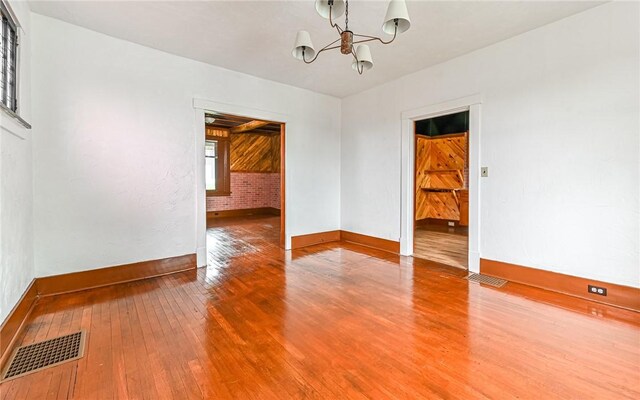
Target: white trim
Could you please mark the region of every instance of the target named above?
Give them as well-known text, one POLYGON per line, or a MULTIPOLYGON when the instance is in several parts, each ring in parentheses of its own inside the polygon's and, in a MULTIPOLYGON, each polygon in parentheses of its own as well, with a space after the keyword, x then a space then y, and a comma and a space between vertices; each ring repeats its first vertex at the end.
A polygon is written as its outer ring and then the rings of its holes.
POLYGON ((20 21, 17 16, 11 5, 8 1, 4 0, 0 0, 0 1, 8 13, 12 23, 16 26, 16 29, 20 29, 23 33, 24 31, 20 23, 20 21))
POLYGON ((22 140, 26 140, 29 133, 29 128, 27 128, 16 120, 12 118, 4 117, 5 112, 2 110, 0 110, 0 130, 15 136, 22 140))
POLYGON ((481 95, 474 95, 402 112, 401 161, 401 218, 400 255, 411 256, 413 253, 413 235, 414 223, 413 219, 414 199, 414 172, 415 164, 414 121, 469 110, 469 116, 469 238, 468 243, 469 247, 468 266, 470 272, 479 272, 480 248, 480 173, 480 116, 482 99, 481 95))
POLYGON ((480 273, 480 231, 481 224, 480 211, 481 204, 480 195, 481 191, 480 178, 481 152, 481 103, 474 103, 469 105, 469 202, 468 257, 468 268, 470 272, 480 273))
POLYGON ((193 98, 193 108, 201 110, 229 114, 251 118, 261 119, 281 123, 287 123, 289 119, 287 115, 265 110, 251 108, 239 105, 218 102, 197 98, 193 98))
POLYGON ((419 119, 431 118, 468 110, 471 105, 482 103, 482 96, 480 94, 469 96, 439 103, 402 112, 402 119, 421 120, 419 119))
MULTIPOLYGON (((196 242, 197 246, 196 251, 198 259, 198 266, 206 266, 206 190, 204 170, 205 159, 204 158, 204 135, 203 129, 205 125, 205 111, 222 113, 277 122, 286 124, 290 118, 287 115, 265 110, 257 109, 234 104, 222 103, 204 99, 193 98, 193 107, 195 110, 195 136, 196 144, 195 148, 196 170, 196 242)), ((288 216, 285 212, 285 219, 283 227, 285 231, 285 250, 291 250, 291 237, 288 216)), ((285 190, 285 207, 289 202, 288 195, 291 191, 285 190)), ((281 178, 288 182, 287 175, 287 169, 285 169, 285 175, 281 178)), ((285 166, 287 163, 287 154, 285 151, 285 166)), ((285 135, 285 149, 287 139, 289 135, 285 135)))
POLYGON ((197 263, 197 267, 206 267, 207 265, 207 254, 206 247, 199 247, 196 249, 197 263))
POLYGON ((205 121, 205 111, 202 109, 195 109, 195 137, 196 187, 196 229, 195 236, 197 263, 197 267, 202 267, 207 265, 206 248, 206 193, 205 170, 205 159, 204 155, 205 137, 204 133, 205 121))

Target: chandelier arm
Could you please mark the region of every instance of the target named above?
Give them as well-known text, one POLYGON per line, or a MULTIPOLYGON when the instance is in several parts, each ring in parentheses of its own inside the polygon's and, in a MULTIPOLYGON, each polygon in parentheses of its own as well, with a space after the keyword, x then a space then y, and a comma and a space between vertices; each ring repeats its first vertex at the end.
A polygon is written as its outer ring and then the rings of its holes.
POLYGON ((333 23, 332 18, 332 7, 330 7, 329 12, 329 21, 332 28, 336 28, 339 34, 340 34, 343 32, 342 28, 337 24, 339 23, 333 23))
POLYGON ((321 53, 324 51, 333 49, 340 48, 340 45, 335 46, 331 46, 333 45, 337 42, 341 40, 340 38, 332 42, 327 45, 318 51, 312 59, 308 61, 304 58, 304 49, 303 52, 303 61, 307 64, 309 64, 315 61, 319 55, 321 53))
MULTIPOLYGON (((380 40, 379 38, 368 38, 370 39, 357 40, 357 41, 355 40, 351 43, 356 44, 357 44, 369 42, 373 41, 380 40)), ((361 36, 359 35, 355 35, 354 33, 354 37, 357 36, 361 36)))
POLYGON ((356 61, 356 69, 360 76, 364 71, 364 64, 361 69, 361 67, 356 54, 354 50, 352 48, 352 52, 351 52, 353 56, 356 61))
POLYGON ((383 44, 389 44, 393 42, 397 36, 397 25, 394 30, 394 34, 392 38, 390 40, 386 41, 385 41, 378 37, 366 35, 358 34, 354 33, 354 37, 358 37, 367 38, 362 40, 352 42, 355 44, 358 43, 362 43, 376 40, 381 42, 383 44))

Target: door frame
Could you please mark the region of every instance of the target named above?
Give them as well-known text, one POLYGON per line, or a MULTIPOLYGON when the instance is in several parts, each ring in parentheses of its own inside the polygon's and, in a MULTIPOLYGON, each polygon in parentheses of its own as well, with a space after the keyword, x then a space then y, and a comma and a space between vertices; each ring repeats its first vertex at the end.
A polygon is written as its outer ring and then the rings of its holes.
POLYGON ((290 239, 287 235, 288 229, 285 209, 286 201, 286 153, 285 149, 286 139, 286 125, 289 119, 287 115, 253 108, 235 104, 222 103, 204 99, 194 98, 193 103, 195 114, 195 150, 196 172, 196 243, 197 267, 207 266, 206 247, 206 196, 205 173, 205 159, 204 155, 205 137, 204 132, 206 112, 216 112, 263 120, 281 124, 280 141, 280 159, 281 167, 280 172, 281 180, 280 187, 281 191, 280 196, 281 209, 280 222, 280 247, 284 249, 290 249, 290 239))
POLYGON ((401 214, 400 255, 412 256, 414 248, 414 201, 415 169, 415 133, 414 122, 416 121, 469 110, 469 216, 468 257, 468 271, 478 273, 480 268, 480 205, 480 149, 480 137, 481 133, 480 124, 482 96, 477 94, 402 112, 401 161, 401 214))

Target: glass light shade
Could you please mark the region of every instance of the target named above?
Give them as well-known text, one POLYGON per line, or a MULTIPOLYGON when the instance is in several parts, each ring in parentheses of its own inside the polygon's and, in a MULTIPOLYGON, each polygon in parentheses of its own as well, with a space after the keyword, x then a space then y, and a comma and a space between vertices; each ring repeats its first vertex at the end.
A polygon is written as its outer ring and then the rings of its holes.
POLYGON ((390 34, 394 34, 396 19, 397 21, 397 33, 402 33, 408 30, 411 24, 405 0, 391 0, 389 4, 382 28, 385 33, 390 34))
POLYGON ((304 52, 304 58, 308 60, 312 59, 315 54, 315 50, 311 41, 309 32, 305 31, 298 31, 296 37, 294 49, 293 48, 292 53, 293 57, 299 60, 303 60, 303 50, 304 52))
POLYGON ((369 46, 367 45, 360 45, 356 47, 356 55, 357 61, 354 59, 352 63, 352 68, 358 72, 358 69, 365 70, 370 70, 373 66, 373 62, 369 46))
POLYGON ((331 19, 337 18, 344 14, 345 10, 345 5, 344 0, 333 0, 333 4, 331 7, 329 4, 331 0, 316 0, 315 5, 316 9, 320 16, 326 19, 329 19, 330 8, 333 7, 331 14, 331 19))

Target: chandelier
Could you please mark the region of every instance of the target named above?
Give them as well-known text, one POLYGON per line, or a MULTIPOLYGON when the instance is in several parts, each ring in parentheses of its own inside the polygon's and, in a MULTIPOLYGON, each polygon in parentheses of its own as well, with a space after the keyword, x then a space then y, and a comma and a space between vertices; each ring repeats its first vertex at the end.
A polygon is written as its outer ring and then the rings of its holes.
POLYGON ((407 31, 410 26, 410 21, 405 0, 391 0, 388 6, 382 29, 384 33, 392 35, 391 39, 386 41, 379 37, 359 34, 349 31, 349 0, 316 0, 315 7, 320 16, 329 20, 331 27, 337 30, 339 38, 324 47, 316 52, 311 40, 309 32, 305 31, 299 31, 296 36, 295 46, 292 52, 293 57, 308 64, 314 62, 321 52, 339 48, 342 54, 353 55, 352 68, 360 74, 374 66, 369 46, 363 43, 374 41, 378 41, 385 45, 394 41, 398 34, 407 31), (345 26, 343 30, 333 19, 338 18, 345 14, 345 26))

